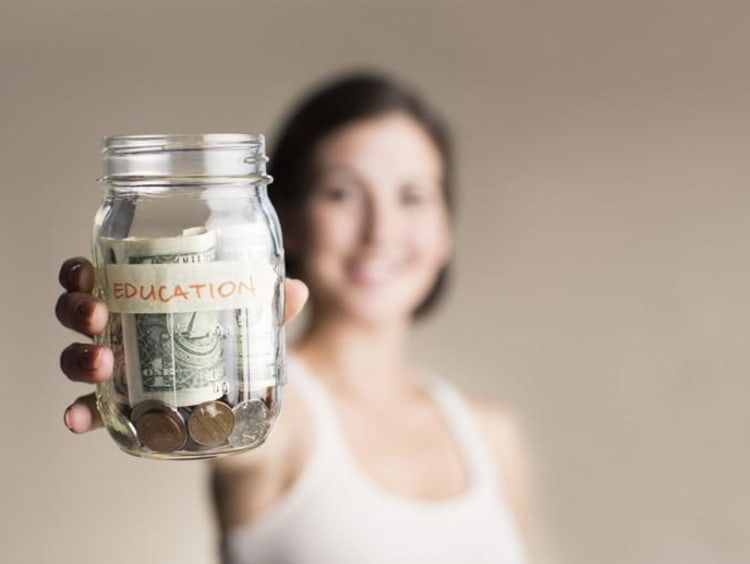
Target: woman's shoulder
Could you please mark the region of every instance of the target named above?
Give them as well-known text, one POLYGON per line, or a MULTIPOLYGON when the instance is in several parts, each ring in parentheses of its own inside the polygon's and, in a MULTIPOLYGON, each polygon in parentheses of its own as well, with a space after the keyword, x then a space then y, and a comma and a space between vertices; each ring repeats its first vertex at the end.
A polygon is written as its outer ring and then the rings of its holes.
POLYGON ((509 406, 497 399, 466 394, 456 386, 452 380, 434 372, 428 369, 423 369, 423 375, 427 376, 429 382, 438 389, 448 389, 451 396, 457 397, 468 406, 469 410, 477 424, 482 437, 489 447, 494 458, 513 459, 522 456, 522 446, 523 442, 521 427, 518 418, 509 406))
POLYGON ((509 407, 499 400, 468 396, 467 400, 485 437, 491 442, 491 447, 496 447, 501 450, 506 450, 514 446, 519 446, 522 441, 521 427, 518 418, 509 407))
POLYGON ((489 449, 498 479, 502 481, 504 491, 518 523, 522 525, 525 521, 526 505, 526 487, 528 467, 525 441, 521 425, 518 418, 509 407, 499 401, 483 398, 474 398, 469 397, 468 401, 477 421, 479 429, 489 449))
POLYGON ((448 389, 451 396, 458 397, 460 401, 468 406, 470 412, 478 425, 482 437, 491 449, 493 455, 500 454, 511 456, 518 450, 523 442, 521 428, 518 418, 509 406, 497 399, 467 394, 454 384, 453 380, 444 377, 426 368, 423 372, 429 378, 428 382, 439 389, 448 389))

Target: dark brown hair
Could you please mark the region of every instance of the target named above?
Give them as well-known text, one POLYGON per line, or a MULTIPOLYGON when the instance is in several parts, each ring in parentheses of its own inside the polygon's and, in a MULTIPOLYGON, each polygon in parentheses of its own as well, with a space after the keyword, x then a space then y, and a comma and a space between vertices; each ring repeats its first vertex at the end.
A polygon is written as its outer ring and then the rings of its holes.
MULTIPOLYGON (((440 153, 444 169, 443 194, 450 214, 453 206, 452 188, 453 166, 448 130, 441 118, 418 96, 405 86, 383 75, 375 73, 354 73, 344 75, 323 85, 304 98, 281 128, 269 164, 269 172, 275 179, 268 192, 278 213, 283 231, 289 234, 303 223, 301 213, 314 184, 316 151, 324 139, 353 122, 393 112, 401 112, 410 116, 426 131, 440 153)), ((439 274, 433 287, 425 299, 415 311, 416 317, 431 309, 443 292, 447 276, 447 266, 439 274)), ((288 276, 303 278, 300 257, 287 253, 286 269, 288 276)))

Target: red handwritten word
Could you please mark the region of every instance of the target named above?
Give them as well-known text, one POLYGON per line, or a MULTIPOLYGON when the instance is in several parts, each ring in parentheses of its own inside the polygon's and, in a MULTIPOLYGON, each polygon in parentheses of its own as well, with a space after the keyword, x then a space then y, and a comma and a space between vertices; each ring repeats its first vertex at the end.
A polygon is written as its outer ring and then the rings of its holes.
POLYGON ((218 283, 173 284, 169 285, 165 284, 136 285, 128 282, 113 282, 113 296, 115 300, 135 300, 168 303, 173 300, 180 299, 187 301, 223 299, 227 299, 237 295, 250 295, 255 297, 255 287, 252 277, 245 280, 228 280, 218 283))

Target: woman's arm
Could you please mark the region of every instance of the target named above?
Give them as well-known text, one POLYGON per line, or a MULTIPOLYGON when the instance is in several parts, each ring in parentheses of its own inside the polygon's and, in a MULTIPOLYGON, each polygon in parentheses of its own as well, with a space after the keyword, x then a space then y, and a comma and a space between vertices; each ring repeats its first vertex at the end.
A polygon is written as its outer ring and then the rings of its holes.
POLYGON ((310 432, 309 417, 305 403, 299 396, 293 384, 289 384, 285 392, 284 404, 278 419, 268 439, 262 446, 244 453, 217 458, 213 465, 212 480, 212 492, 219 525, 224 534, 235 527, 249 522, 266 511, 282 497, 296 480, 306 464, 312 442, 310 432))

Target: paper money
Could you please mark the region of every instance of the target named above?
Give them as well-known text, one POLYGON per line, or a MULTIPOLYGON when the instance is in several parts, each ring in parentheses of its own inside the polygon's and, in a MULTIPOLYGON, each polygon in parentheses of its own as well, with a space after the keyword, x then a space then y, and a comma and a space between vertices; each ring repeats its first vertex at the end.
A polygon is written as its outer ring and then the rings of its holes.
MULTIPOLYGON (((176 407, 194 405, 219 398, 224 392, 224 365, 222 355, 222 331, 218 311, 194 311, 175 313, 120 313, 123 351, 124 352, 126 389, 117 391, 127 394, 130 406, 145 400, 159 400, 176 407)), ((114 263, 132 265, 160 265, 171 264, 188 265, 214 261, 216 257, 216 241, 215 232, 198 228, 185 231, 182 237, 142 239, 132 238, 108 241, 114 263)))
POLYGON ((268 282, 274 289, 273 294, 265 296, 248 307, 233 310, 224 313, 230 334, 225 344, 225 357, 234 367, 235 379, 230 383, 229 396, 233 401, 241 401, 252 391, 279 384, 279 378, 282 365, 281 336, 279 314, 276 310, 283 275, 278 270, 283 267, 283 257, 274 255, 273 251, 275 247, 270 230, 262 221, 217 227, 218 236, 217 251, 219 260, 239 261, 264 266, 269 278, 268 282), (235 381, 239 387, 234 387, 235 381))

